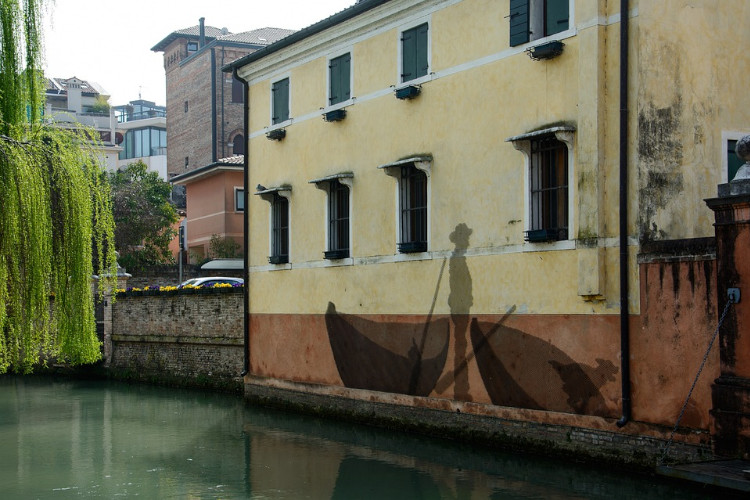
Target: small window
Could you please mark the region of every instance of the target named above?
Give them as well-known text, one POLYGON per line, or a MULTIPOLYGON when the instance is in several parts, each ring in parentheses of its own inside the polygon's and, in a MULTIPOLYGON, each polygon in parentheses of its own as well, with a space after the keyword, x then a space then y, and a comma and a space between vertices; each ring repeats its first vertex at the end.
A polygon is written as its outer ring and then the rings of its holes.
POLYGON ((233 155, 243 155, 245 151, 245 139, 243 134, 237 134, 232 141, 232 151, 233 155))
POLYGON ((411 164, 401 166, 399 185, 400 237, 398 249, 401 253, 423 252, 427 250, 427 177, 425 173, 411 164))
POLYGON ((527 241, 543 241, 564 240, 568 238, 568 152, 566 144, 557 139, 554 135, 530 139, 530 214, 529 229, 526 236, 527 241))
POLYGON ((236 79, 232 79, 232 103, 244 103, 244 85, 240 81, 236 79))
POLYGON ((187 155, 184 159, 184 166, 186 170, 189 166, 189 158, 187 155))
POLYGON ((568 30, 569 26, 569 0, 510 0, 510 46, 515 46, 568 30))
POLYGON ((281 264, 289 262, 289 204, 287 199, 274 192, 271 204, 271 254, 268 261, 273 264, 281 264))
POLYGON ((189 108, 188 101, 185 101, 184 104, 184 112, 187 113, 189 108))
POLYGON ((429 69, 428 52, 428 24, 425 23, 414 28, 404 31, 401 38, 402 62, 401 82, 406 82, 427 75, 429 69))
POLYGON ((235 188, 234 192, 235 212, 244 212, 245 202, 245 193, 243 188, 235 188))
POLYGON ((331 60, 329 64, 329 78, 330 82, 329 91, 329 105, 332 105, 349 100, 351 97, 351 82, 350 78, 351 72, 351 55, 348 53, 331 60))
POLYGON ((272 84, 272 124, 276 124, 281 123, 289 119, 289 77, 272 84))
POLYGON ((340 259, 350 257, 349 218, 349 188, 338 180, 333 180, 329 182, 328 207, 328 249, 323 256, 328 259, 340 259))
POLYGON ((197 52, 198 48, 198 42, 194 41, 189 41, 187 44, 187 49, 188 55, 197 52))

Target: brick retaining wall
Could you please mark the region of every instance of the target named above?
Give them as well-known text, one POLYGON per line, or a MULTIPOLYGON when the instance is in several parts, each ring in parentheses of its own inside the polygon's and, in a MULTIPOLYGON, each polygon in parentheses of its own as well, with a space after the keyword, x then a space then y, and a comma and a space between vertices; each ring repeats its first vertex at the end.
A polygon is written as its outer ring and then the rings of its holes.
POLYGON ((242 387, 243 351, 243 322, 242 289, 235 289, 228 293, 211 292, 204 294, 189 294, 118 297, 112 306, 112 315, 111 356, 108 360, 108 368, 112 376, 186 385, 208 386, 240 391, 242 387))

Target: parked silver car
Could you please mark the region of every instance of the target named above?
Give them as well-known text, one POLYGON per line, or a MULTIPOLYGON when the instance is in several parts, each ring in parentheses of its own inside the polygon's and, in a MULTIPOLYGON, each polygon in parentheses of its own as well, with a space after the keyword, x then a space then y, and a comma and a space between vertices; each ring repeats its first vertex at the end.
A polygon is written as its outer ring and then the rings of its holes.
POLYGON ((214 276, 209 277, 193 278, 185 281, 179 285, 179 289, 189 285, 200 287, 210 287, 219 284, 243 285, 245 281, 241 278, 230 277, 214 276))

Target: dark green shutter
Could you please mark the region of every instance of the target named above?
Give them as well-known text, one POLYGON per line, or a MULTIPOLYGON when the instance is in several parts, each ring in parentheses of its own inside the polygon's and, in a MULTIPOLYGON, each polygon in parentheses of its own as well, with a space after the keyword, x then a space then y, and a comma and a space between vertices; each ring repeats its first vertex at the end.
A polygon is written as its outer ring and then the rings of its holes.
POLYGON ((350 85, 350 67, 351 57, 349 53, 331 60, 329 65, 330 77, 330 91, 329 104, 334 104, 348 100, 351 96, 350 85))
POLYGON ((350 78, 351 64, 351 54, 346 54, 340 58, 340 82, 341 94, 342 102, 351 98, 350 78))
POLYGON ((340 62, 339 57, 330 61, 329 69, 330 81, 330 91, 329 104, 336 104, 342 100, 340 96, 341 89, 340 74, 340 62))
POLYGON ((529 42, 529 0, 510 0, 510 46, 516 46, 529 42))
POLYGON ((569 0, 548 0, 545 2, 546 16, 545 36, 547 36, 567 30, 569 26, 569 0))
POLYGON ((418 78, 427 74, 429 68, 428 59, 428 24, 426 23, 403 32, 402 37, 402 82, 404 82, 418 78))
POLYGON ((272 113, 272 124, 279 123, 285 121, 289 118, 289 79, 287 78, 274 83, 272 87, 273 115, 272 113))
POLYGON ((409 30, 402 33, 402 81, 408 81, 416 78, 416 38, 414 30, 409 30))
POLYGON ((414 29, 416 30, 416 78, 427 75, 428 68, 428 24, 424 24, 414 29))

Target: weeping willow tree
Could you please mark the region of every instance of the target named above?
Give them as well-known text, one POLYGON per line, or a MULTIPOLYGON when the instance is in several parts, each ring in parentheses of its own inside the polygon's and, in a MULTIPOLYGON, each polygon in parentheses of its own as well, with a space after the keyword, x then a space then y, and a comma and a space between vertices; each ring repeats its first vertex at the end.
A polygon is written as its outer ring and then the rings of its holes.
POLYGON ((91 284, 95 260, 99 276, 114 276, 116 267, 113 239, 113 223, 108 185, 92 145, 93 135, 83 130, 61 130, 43 123, 44 82, 41 69, 41 19, 45 6, 45 0, 0 0, 0 197, 0 374, 9 371, 29 373, 40 360, 55 359, 74 364, 92 363, 100 358, 100 344, 96 335, 91 284))

